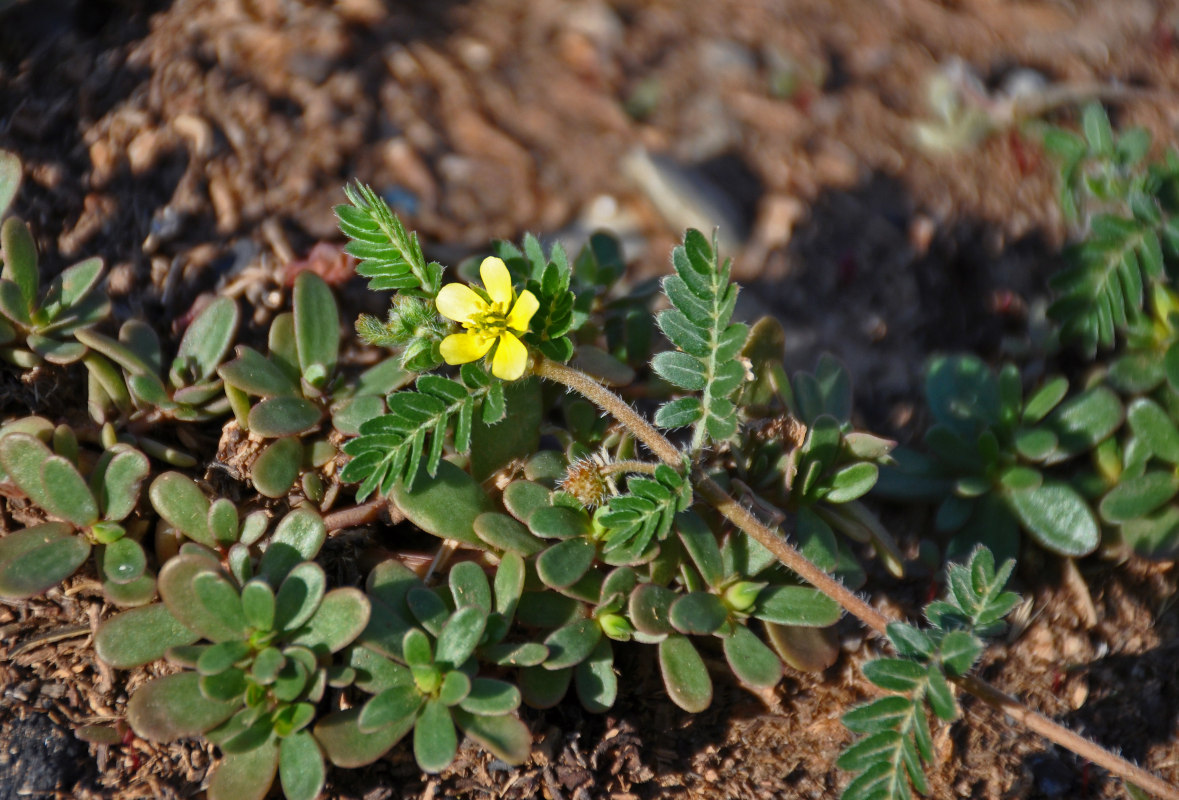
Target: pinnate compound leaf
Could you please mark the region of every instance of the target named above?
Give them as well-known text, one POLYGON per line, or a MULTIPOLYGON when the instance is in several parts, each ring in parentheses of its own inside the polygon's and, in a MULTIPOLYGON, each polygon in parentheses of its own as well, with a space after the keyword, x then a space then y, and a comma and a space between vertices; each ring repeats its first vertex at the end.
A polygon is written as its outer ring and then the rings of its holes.
POLYGON ((698 449, 708 437, 718 441, 730 438, 737 429, 736 407, 730 400, 746 379, 744 365, 735 359, 748 336, 748 329, 744 324, 730 322, 738 288, 729 282, 729 262, 721 263, 713 248, 699 231, 691 229, 686 232, 684 243, 673 252, 673 265, 676 274, 665 279, 662 287, 674 308, 659 314, 658 325, 677 350, 658 353, 650 363, 658 375, 679 389, 702 393, 700 397, 680 398, 662 406, 656 414, 656 424, 669 428, 694 425, 693 448, 698 449))
POLYGON ((921 664, 907 659, 883 658, 865 663, 862 668, 865 675, 871 682, 882 688, 898 692, 909 692, 923 684, 926 677, 926 669, 921 664))

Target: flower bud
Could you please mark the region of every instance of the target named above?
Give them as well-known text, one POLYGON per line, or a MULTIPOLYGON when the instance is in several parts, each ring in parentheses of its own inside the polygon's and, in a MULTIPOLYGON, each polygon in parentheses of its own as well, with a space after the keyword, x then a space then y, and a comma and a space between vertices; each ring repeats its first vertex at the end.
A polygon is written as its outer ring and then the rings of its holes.
POLYGON ((723 598, 725 605, 736 612, 745 612, 752 608, 756 601, 759 594, 766 584, 747 581, 740 581, 729 586, 725 591, 723 598))
POLYGON ((619 641, 629 641, 635 630, 632 624, 624 616, 614 613, 608 613, 599 615, 597 620, 604 634, 611 639, 619 641))

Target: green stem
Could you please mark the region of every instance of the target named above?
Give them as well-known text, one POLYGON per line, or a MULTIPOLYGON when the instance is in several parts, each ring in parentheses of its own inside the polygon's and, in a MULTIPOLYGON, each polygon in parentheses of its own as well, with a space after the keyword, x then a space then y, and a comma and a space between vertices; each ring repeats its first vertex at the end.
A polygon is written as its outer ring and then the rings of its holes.
MULTIPOLYGON (((809 561, 778 532, 766 526, 697 467, 692 468, 692 478, 696 491, 726 518, 769 550, 786 566, 873 630, 887 637, 887 626, 894 620, 877 610, 809 561)), ((1053 742, 1158 796, 1171 800, 1179 800, 1179 789, 1102 747, 1022 705, 1019 701, 975 677, 952 678, 957 685, 1053 742)), ((654 454, 674 469, 681 469, 683 458, 681 451, 624 401, 581 371, 542 357, 534 366, 535 374, 566 386, 597 405, 626 427, 654 454)))

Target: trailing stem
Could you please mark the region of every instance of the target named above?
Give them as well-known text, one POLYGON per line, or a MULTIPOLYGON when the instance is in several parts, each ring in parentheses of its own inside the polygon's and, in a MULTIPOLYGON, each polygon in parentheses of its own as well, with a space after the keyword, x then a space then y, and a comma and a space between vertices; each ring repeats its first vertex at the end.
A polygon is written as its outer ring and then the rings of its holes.
MULTIPOLYGON (((827 595, 866 626, 884 636, 889 623, 895 621, 871 606, 807 559, 778 532, 766 526, 695 466, 692 477, 695 488, 705 500, 735 525, 765 547, 800 577, 827 595)), ((950 678, 956 685, 1021 723, 1039 735, 1157 796, 1171 800, 1179 800, 1179 789, 1106 749, 1021 704, 1017 699, 973 676, 950 678)), ((633 433, 656 456, 673 468, 681 467, 683 453, 622 399, 580 371, 542 357, 534 366, 535 373, 577 392, 611 415, 633 433)))

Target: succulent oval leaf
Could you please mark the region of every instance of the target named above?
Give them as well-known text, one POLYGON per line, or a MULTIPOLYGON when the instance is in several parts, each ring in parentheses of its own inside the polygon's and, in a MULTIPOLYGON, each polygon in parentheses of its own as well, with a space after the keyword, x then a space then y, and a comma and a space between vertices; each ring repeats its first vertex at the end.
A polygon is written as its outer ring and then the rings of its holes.
POLYGON ((176 358, 170 370, 170 379, 174 387, 189 386, 206 381, 212 375, 227 353, 236 334, 240 319, 238 304, 230 297, 220 296, 207 306, 189 325, 179 344, 176 358))
POLYGON ((681 633, 707 635, 715 632, 721 628, 728 619, 728 610, 721 598, 712 593, 700 591, 684 594, 673 603, 669 611, 669 618, 673 626, 681 633))
POLYGON ((490 716, 474 714, 460 708, 452 710, 455 723, 469 736, 506 764, 514 765, 524 764, 531 752, 532 737, 529 728, 517 717, 508 715, 490 716))
POLYGON ((496 716, 510 713, 520 706, 521 694, 517 687, 505 681, 491 678, 475 678, 471 680, 469 693, 459 702, 460 708, 472 714, 487 716, 496 716))
POLYGON ((840 653, 839 645, 833 638, 830 628, 818 628, 780 625, 766 621, 765 626, 768 640, 782 660, 794 668, 804 672, 819 672, 834 664, 840 653))
POLYGON ((674 632, 670 617, 670 607, 679 598, 676 593, 666 587, 652 583, 639 585, 631 594, 628 601, 628 614, 636 629, 645 634, 652 635, 665 635, 674 632))
POLYGON ((126 448, 114 452, 108 458, 106 453, 92 479, 94 496, 97 498, 103 519, 114 521, 120 521, 126 518, 134 509, 138 501, 141 484, 150 471, 150 465, 146 456, 134 449, 126 448))
POLYGON ((563 541, 547 549, 536 558, 536 566, 537 574, 546 585, 556 589, 564 589, 573 585, 583 578, 592 566, 597 554, 595 546, 585 538, 578 537, 563 541))
POLYGON ((182 738, 201 735, 225 721, 238 710, 238 706, 207 699, 200 690, 201 676, 195 672, 187 671, 152 680, 135 691, 127 705, 127 720, 138 735, 151 741, 167 742, 182 738))
POLYGON ((203 492, 192 479, 178 472, 166 472, 155 479, 149 487, 148 496, 154 508, 166 522, 193 541, 211 548, 216 548, 217 542, 208 527, 210 502, 203 492))
POLYGON ((1058 449, 1045 462, 1055 463, 1091 449, 1114 432, 1123 422, 1123 407, 1116 394, 1107 387, 1098 385, 1059 405, 1046 419, 1043 424, 1057 436, 1059 442, 1058 449))
POLYGON ((466 472, 447 461, 441 461, 434 476, 428 475, 423 467, 414 478, 412 489, 401 483, 395 483, 390 496, 412 523, 421 529, 440 538, 451 539, 479 548, 483 547, 482 540, 474 533, 474 521, 480 514, 496 510, 494 504, 476 481, 466 472))
POLYGON ((272 737, 263 740, 254 747, 224 754, 211 776, 207 793, 208 800, 263 800, 270 791, 277 770, 279 759, 279 743, 272 737))
POLYGON ((660 642, 658 646, 659 663, 664 682, 669 696, 676 705, 691 713, 697 713, 705 709, 710 705, 712 697, 712 684, 705 665, 697 650, 686 636, 674 634, 660 642))
POLYGON ((205 571, 192 576, 192 585, 195 595, 205 612, 218 620, 234 633, 234 639, 245 637, 247 626, 239 592, 231 581, 218 572, 205 571))
POLYGON ((517 683, 525 703, 534 708, 542 709, 554 707, 566 695, 573 673, 573 668, 550 670, 543 666, 524 667, 519 671, 517 683))
POLYGON ((12 217, 4 221, 0 229, 0 252, 4 265, 0 277, 15 284, 26 316, 24 320, 13 321, 27 321, 27 313, 33 309, 38 299, 39 285, 36 245, 27 224, 18 218, 12 217))
POLYGON ((613 648, 609 638, 603 637, 598 642, 591 653, 574 668, 574 683, 578 698, 584 708, 593 713, 603 713, 612 707, 617 697, 618 687, 618 676, 614 668, 613 648))
POLYGON ((292 631, 306 623, 315 613, 326 594, 327 579, 323 568, 316 563, 308 561, 298 564, 287 574, 274 597, 273 629, 281 632, 292 631))
POLYGON ((300 373, 311 385, 321 388, 334 371, 338 352, 340 334, 338 309, 331 289, 323 279, 313 272, 304 270, 295 279, 293 294, 294 330, 300 373))
POLYGON ((1166 412, 1154 401, 1144 398, 1139 398, 1130 404, 1127 414, 1130 429, 1136 437, 1146 443, 1152 453, 1162 460, 1174 465, 1179 465, 1179 430, 1166 412))
POLYGON ((416 717, 406 716, 399 722, 370 732, 362 731, 358 723, 361 711, 358 707, 330 714, 316 724, 313 734, 327 757, 333 765, 343 768, 356 768, 375 762, 402 739, 412 728, 416 717))
POLYGON ((248 626, 256 631, 269 631, 278 628, 275 622, 277 601, 273 590, 268 583, 258 578, 247 582, 243 585, 241 593, 242 611, 248 626))
POLYGON ((250 431, 266 438, 273 438, 298 435, 308 432, 316 427, 322 418, 322 412, 315 404, 301 397, 291 397, 284 396, 263 398, 251 408, 248 417, 248 427, 250 431))
POLYGON ((46 490, 46 502, 41 507, 51 515, 67 521, 79 528, 86 528, 99 520, 98 504, 85 481, 71 462, 62 456, 51 456, 41 464, 41 481, 46 490))
POLYGON ((488 610, 477 606, 464 606, 457 609, 450 617, 440 632, 435 647, 434 660, 442 669, 457 669, 472 655, 482 636, 486 626, 488 610))
POLYGON ((489 612, 493 608, 491 586, 483 569, 479 564, 469 561, 464 561, 456 564, 452 567, 448 576, 448 582, 455 605, 459 607, 470 605, 477 606, 489 612))
POLYGON ((737 625, 733 634, 723 639, 723 649, 728 663, 735 676, 745 684, 758 688, 772 688, 777 684, 783 673, 782 663, 776 654, 766 644, 744 625, 737 625))
POLYGON ((367 733, 375 732, 390 725, 412 724, 426 699, 411 681, 388 688, 373 697, 361 707, 357 723, 360 731, 367 733))
POLYGON ((551 633, 542 643, 549 649, 549 656, 543 664, 546 669, 557 670, 576 665, 588 658, 602 638, 602 631, 597 621, 593 619, 581 619, 561 627, 551 633))
POLYGON ((241 638, 241 629, 234 626, 207 612, 196 591, 194 581, 198 576, 208 573, 220 575, 220 567, 218 561, 208 555, 183 552, 167 561, 161 569, 158 580, 158 586, 161 597, 168 609, 181 624, 212 642, 218 642, 241 638))
POLYGON ((44 508, 53 502, 49 490, 45 485, 41 465, 55 455, 38 436, 20 431, 13 431, 0 438, 0 464, 11 480, 37 505, 44 508))
POLYGON ((414 755, 419 767, 427 773, 437 773, 451 763, 457 751, 458 741, 450 710, 444 703, 437 699, 429 699, 414 724, 414 755))
POLYGON ((465 672, 456 669, 445 673, 437 695, 438 699, 448 707, 454 707, 469 694, 471 686, 471 680, 465 672))
POLYGON ((723 560, 716 536, 711 529, 698 514, 688 511, 679 513, 676 518, 676 529, 686 550, 707 584, 713 587, 719 586, 724 577, 723 560))
POLYGON ((308 730, 300 730, 281 740, 279 748, 279 776, 285 800, 315 800, 320 794, 326 781, 326 771, 323 754, 313 735, 308 730))
POLYGON ((536 536, 547 539, 572 539, 576 537, 584 537, 591 532, 590 519, 584 510, 571 508, 567 506, 547 506, 536 509, 529 517, 528 527, 536 536))
POLYGON ((98 559, 101 573, 107 581, 117 584, 128 584, 142 577, 146 569, 146 555, 141 545, 135 540, 128 537, 123 537, 100 547, 98 553, 98 559))
POLYGON ((156 582, 154 574, 150 570, 146 570, 139 577, 125 583, 116 583, 106 579, 102 583, 103 593, 107 601, 117 606, 126 608, 145 605, 156 597, 156 582))
POLYGON ((22 175, 21 161, 17 155, 8 151, 0 150, 0 220, 6 215, 18 191, 22 175))
POLYGON ((227 385, 232 386, 249 395, 266 398, 277 397, 296 397, 299 393, 298 384, 279 367, 252 348, 240 344, 236 349, 236 358, 216 368, 218 373, 227 385))
POLYGON ((317 652, 333 653, 339 651, 358 637, 368 624, 371 608, 367 598, 360 590, 350 587, 343 587, 327 592, 312 617, 287 640, 291 644, 305 646, 317 652))
POLYGON ((1104 521, 1118 523, 1146 516, 1171 500, 1179 490, 1179 478, 1172 471, 1152 470, 1136 477, 1125 477, 1100 501, 1099 512, 1104 521))
POLYGON ((0 539, 0 597, 15 599, 30 597, 57 585, 72 574, 84 563, 90 552, 91 546, 83 537, 75 535, 68 524, 51 522, 11 533, 0 539))
POLYGON ((505 514, 498 512, 485 512, 474 519, 473 530, 482 541, 499 551, 515 553, 525 557, 534 555, 544 550, 546 546, 545 542, 536 538, 522 523, 505 514))
POLYGON ((528 525, 531 515, 538 509, 550 506, 551 491, 539 483, 522 480, 517 480, 509 484, 503 491, 503 502, 508 512, 520 522, 528 525))
POLYGON ((1100 540, 1100 531, 1092 511, 1082 497, 1070 485, 1057 481, 1047 481, 1035 489, 1011 492, 1007 496, 1007 503, 1022 525, 1042 546, 1061 555, 1072 556, 1085 555, 1095 550, 1100 540))
POLYGON ((326 538, 326 528, 319 514, 305 506, 293 510, 283 517, 271 536, 268 545, 259 562, 257 574, 273 586, 278 586, 297 563, 314 560, 326 538))
POLYGON ((95 631, 95 654, 112 668, 126 669, 163 658, 168 649, 192 644, 200 638, 199 634, 188 629, 175 618, 161 602, 122 612, 104 621, 95 631))
POLYGON ((279 498, 285 496, 295 484, 302 467, 303 447, 298 438, 291 436, 286 436, 269 444, 258 457, 251 467, 251 479, 255 487, 262 495, 272 498, 279 498))

